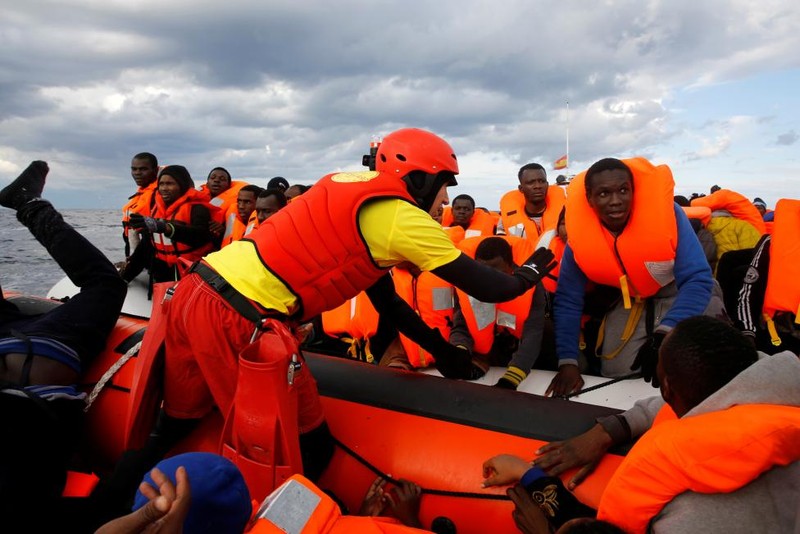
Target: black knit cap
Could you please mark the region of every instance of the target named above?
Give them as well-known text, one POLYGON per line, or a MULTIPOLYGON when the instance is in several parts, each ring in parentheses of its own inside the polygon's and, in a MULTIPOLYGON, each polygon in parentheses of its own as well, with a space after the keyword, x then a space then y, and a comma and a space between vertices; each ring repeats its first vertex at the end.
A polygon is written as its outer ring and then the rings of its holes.
POLYGON ((168 175, 174 178, 180 187, 181 189, 181 194, 183 194, 190 189, 196 187, 190 175, 189 171, 183 166, 179 165, 169 165, 162 169, 159 174, 159 178, 164 175, 168 175))

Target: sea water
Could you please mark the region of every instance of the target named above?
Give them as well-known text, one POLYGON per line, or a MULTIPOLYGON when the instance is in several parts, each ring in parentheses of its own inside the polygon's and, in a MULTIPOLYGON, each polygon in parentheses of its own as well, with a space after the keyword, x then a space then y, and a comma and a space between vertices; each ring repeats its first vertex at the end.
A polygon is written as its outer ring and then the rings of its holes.
MULTIPOLYGON (((9 209, 0 208, 0 284, 4 290, 11 290, 31 295, 44 296, 47 292, 64 274, 47 252, 33 237, 29 230, 16 220, 15 212, 9 209)), ((105 254, 113 262, 124 260, 124 245, 122 237, 121 214, 120 210, 62 210, 64 219, 105 254)))

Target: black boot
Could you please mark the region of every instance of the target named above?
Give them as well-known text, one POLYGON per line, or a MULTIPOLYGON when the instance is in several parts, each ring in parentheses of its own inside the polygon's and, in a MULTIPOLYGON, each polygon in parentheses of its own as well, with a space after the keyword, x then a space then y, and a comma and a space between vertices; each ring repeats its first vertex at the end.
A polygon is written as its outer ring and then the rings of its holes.
POLYGON ((39 199, 43 190, 46 176, 49 170, 47 163, 43 161, 34 161, 10 184, 0 192, 0 205, 16 210, 32 200, 39 199))

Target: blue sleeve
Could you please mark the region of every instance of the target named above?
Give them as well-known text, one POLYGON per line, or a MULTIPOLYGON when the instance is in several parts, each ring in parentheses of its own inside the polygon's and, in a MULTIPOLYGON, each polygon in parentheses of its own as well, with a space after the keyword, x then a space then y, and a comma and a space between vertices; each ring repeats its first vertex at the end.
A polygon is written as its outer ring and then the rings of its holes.
POLYGON ((575 261, 571 248, 567 243, 562 257, 557 288, 554 301, 554 323, 556 342, 556 349, 560 365, 571 363, 577 364, 579 352, 580 325, 583 312, 586 285, 588 280, 575 261))
POLYGON ((698 315, 702 315, 710 301, 713 285, 712 273, 702 248, 685 214, 681 208, 675 205, 675 211, 678 234, 678 239, 674 267, 674 275, 678 293, 673 305, 665 315, 661 324, 670 329, 683 319, 698 315))

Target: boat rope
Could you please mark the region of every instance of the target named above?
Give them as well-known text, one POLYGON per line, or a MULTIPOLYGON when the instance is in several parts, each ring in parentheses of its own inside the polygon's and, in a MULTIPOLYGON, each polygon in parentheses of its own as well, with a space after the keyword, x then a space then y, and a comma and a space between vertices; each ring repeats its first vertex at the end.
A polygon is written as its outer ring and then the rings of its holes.
POLYGON ((566 400, 579 395, 585 393, 599 389, 625 380, 642 377, 640 372, 635 372, 627 375, 621 376, 593 386, 589 387, 567 394, 561 395, 559 398, 566 400))
POLYGON ((129 359, 138 353, 142 344, 142 340, 135 344, 108 369, 96 384, 86 400, 86 405, 83 412, 88 412, 90 408, 106 384, 129 359))
MULTIPOLYGON (((487 500, 503 500, 507 501, 511 499, 507 495, 501 494, 462 492, 436 489, 422 488, 422 494, 452 497, 480 499, 487 500)), ((336 438, 332 437, 335 444, 347 454, 378 476, 396 485, 402 484, 400 481, 383 472, 357 453, 344 444, 336 438)))

